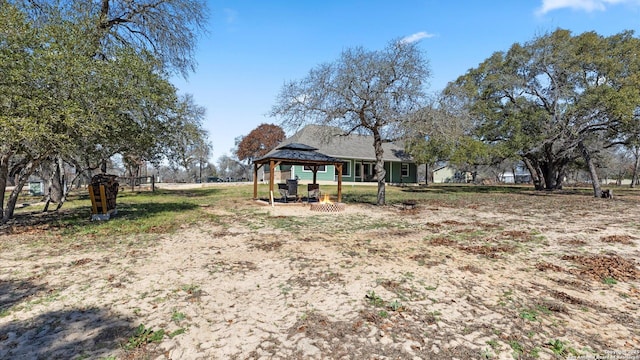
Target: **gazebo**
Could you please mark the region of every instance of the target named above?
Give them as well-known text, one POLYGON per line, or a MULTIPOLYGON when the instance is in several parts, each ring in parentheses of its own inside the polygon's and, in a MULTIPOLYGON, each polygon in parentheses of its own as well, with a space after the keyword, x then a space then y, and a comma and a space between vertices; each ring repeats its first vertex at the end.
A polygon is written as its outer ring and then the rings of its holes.
MULTIPOLYGON (((269 182, 270 194, 273 194, 274 188, 274 170, 276 166, 283 165, 301 165, 308 166, 311 170, 313 174, 313 184, 317 184, 317 172, 320 166, 335 165, 338 175, 338 190, 337 201, 341 203, 342 187, 342 171, 343 161, 339 159, 317 152, 318 149, 304 144, 296 143, 290 143, 277 148, 266 155, 253 161, 254 167, 253 177, 254 179, 254 199, 258 199, 258 186, 257 175, 258 169, 266 164, 269 164, 269 182)), ((270 202, 273 202, 273 196, 270 196, 270 202)))

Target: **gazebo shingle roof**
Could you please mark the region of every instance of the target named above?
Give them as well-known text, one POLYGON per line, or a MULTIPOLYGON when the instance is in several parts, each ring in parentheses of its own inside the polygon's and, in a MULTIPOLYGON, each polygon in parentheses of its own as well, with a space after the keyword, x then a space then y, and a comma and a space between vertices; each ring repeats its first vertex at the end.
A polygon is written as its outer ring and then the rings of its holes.
POLYGON ((344 162, 340 159, 317 152, 318 149, 301 143, 289 143, 276 148, 275 150, 260 158, 254 160, 254 163, 259 164, 267 163, 271 160, 275 160, 285 165, 302 164, 311 164, 324 165, 344 162))

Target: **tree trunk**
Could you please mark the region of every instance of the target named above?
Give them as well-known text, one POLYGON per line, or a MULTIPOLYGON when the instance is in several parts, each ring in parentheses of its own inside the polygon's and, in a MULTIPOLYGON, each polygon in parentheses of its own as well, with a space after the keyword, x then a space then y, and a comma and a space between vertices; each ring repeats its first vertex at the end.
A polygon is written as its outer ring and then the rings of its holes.
POLYGON ((429 163, 425 164, 425 186, 428 186, 429 184, 429 163))
POLYGON ((555 186, 555 182, 556 178, 553 167, 550 163, 544 163, 541 167, 544 175, 545 187, 546 190, 553 190, 555 186))
POLYGON ((602 194, 600 185, 595 165, 592 160, 590 154, 588 150, 582 141, 578 142, 578 146, 588 167, 589 172, 591 177, 594 193, 594 197, 600 198, 602 194))
POLYGON ((0 154, 0 220, 4 219, 4 211, 5 207, 4 206, 5 190, 7 185, 8 179, 8 173, 9 161, 13 153, 10 151, 0 154))
POLYGON ((640 166, 640 146, 639 146, 635 148, 634 155, 634 160, 635 158, 633 169, 632 177, 630 187, 633 189, 638 181, 638 173, 640 166))
POLYGON ((46 197, 46 203, 43 212, 47 212, 49 206, 51 202, 55 203, 59 203, 63 199, 65 190, 65 186, 64 165, 61 158, 54 158, 50 164, 44 166, 49 168, 43 173, 50 173, 48 180, 47 192, 46 197))
POLYGON ((530 159, 525 157, 523 157, 523 161, 529 172, 533 183, 536 190, 542 190, 544 189, 543 182, 540 169, 539 167, 534 167, 530 159))
POLYGON ((375 167, 375 171, 378 184, 377 201, 377 205, 385 205, 385 182, 386 172, 384 168, 383 152, 382 143, 383 145, 382 139, 378 131, 373 131, 374 139, 374 147, 376 159, 375 167))
POLYGON ((565 177, 565 170, 564 166, 557 168, 556 173, 556 178, 555 180, 554 189, 561 190, 563 187, 563 181, 565 177))
POLYGON ((565 176, 565 164, 549 161, 545 161, 540 164, 540 174, 543 178, 544 182, 544 189, 549 190, 553 190, 562 189, 564 176, 565 176))
POLYGON ((30 176, 35 170, 38 164, 38 161, 30 161, 23 168, 16 184, 8 199, 2 219, 1 223, 6 223, 9 219, 13 218, 14 213, 16 204, 20 193, 22 189, 27 182, 30 176))
POLYGON ((60 209, 66 201, 69 193, 74 184, 79 178, 83 176, 84 171, 78 171, 76 168, 76 175, 71 181, 67 183, 65 180, 63 188, 63 193, 61 198, 58 202, 55 211, 61 210, 60 209))

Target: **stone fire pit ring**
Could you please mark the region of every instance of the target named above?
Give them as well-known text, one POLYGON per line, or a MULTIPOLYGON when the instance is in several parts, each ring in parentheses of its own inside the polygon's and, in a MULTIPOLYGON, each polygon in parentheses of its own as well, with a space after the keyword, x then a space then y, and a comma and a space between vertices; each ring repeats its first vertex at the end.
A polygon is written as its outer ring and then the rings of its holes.
POLYGON ((311 211, 320 212, 330 213, 337 212, 341 212, 345 210, 346 206, 346 204, 337 202, 319 202, 317 203, 311 203, 310 205, 310 209, 311 211))

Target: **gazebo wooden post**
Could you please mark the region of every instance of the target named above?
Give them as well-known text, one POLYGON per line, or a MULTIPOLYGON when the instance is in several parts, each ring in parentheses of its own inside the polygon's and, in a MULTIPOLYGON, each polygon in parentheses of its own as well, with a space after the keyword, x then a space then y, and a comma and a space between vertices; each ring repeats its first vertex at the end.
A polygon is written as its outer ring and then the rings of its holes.
POLYGON ((253 175, 253 180, 254 178, 253 185, 253 198, 255 201, 258 197, 258 190, 257 192, 258 187, 257 178, 258 166, 255 162, 253 168, 254 168, 253 175))
POLYGON ((341 202, 342 192, 342 168, 343 164, 341 163, 337 163, 339 164, 335 164, 336 168, 338 171, 338 195, 337 202, 339 203, 341 202))
POLYGON ((314 165, 310 168, 312 168, 313 180, 313 184, 316 184, 317 182, 317 176, 318 166, 316 165, 314 165))
POLYGON ((270 193, 269 195, 270 203, 271 205, 273 200, 274 182, 274 176, 275 162, 274 160, 270 160, 270 169, 269 167, 270 173, 269 182, 270 193))

